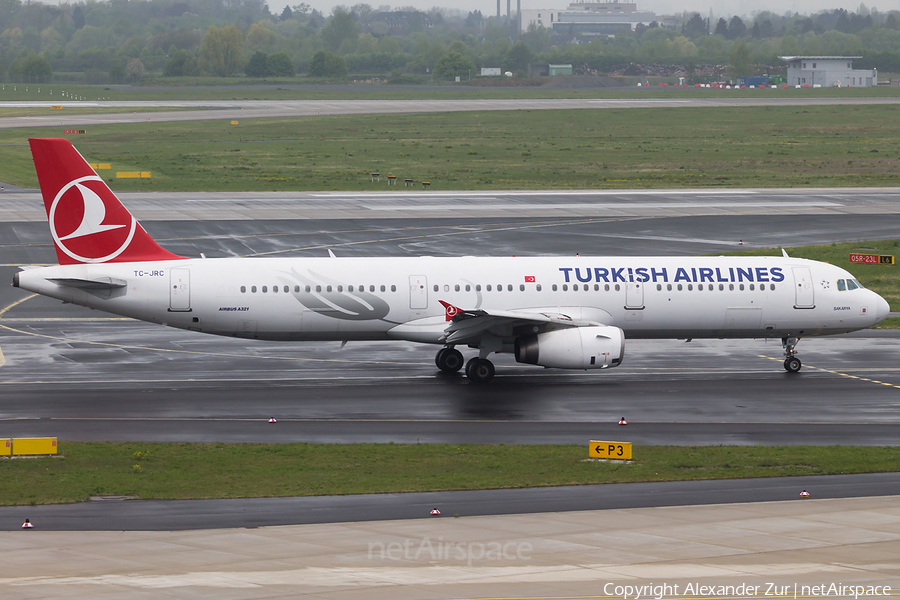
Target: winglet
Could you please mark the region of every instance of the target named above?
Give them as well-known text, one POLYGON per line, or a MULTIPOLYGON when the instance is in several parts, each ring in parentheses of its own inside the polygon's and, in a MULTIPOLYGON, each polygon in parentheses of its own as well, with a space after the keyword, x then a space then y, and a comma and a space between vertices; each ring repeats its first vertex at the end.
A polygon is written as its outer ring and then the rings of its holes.
POLYGON ((184 259, 161 248, 146 232, 69 141, 65 139, 30 139, 29 141, 59 263, 71 264, 173 260, 184 259))
POLYGON ((455 306, 442 300, 439 300, 440 304, 445 308, 445 320, 449 322, 453 319, 453 317, 461 313, 463 310, 455 306))

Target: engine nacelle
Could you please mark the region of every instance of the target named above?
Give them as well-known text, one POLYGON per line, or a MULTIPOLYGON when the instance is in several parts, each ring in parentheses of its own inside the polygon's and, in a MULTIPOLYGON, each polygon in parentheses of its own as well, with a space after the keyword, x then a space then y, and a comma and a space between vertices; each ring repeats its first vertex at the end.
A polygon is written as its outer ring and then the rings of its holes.
POLYGON ((515 355, 517 362, 555 368, 572 369, 594 369, 614 367, 620 365, 623 359, 625 342, 624 333, 621 329, 611 326, 592 326, 588 327, 573 327, 517 338, 515 346, 515 355))

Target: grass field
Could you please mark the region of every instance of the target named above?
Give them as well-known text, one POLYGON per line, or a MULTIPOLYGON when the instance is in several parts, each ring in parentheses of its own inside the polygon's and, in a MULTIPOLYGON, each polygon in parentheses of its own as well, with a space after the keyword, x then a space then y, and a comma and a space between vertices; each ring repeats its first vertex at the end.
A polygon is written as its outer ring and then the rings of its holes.
POLYGON ((637 446, 633 465, 586 461, 586 446, 540 445, 517 445, 271 444, 173 444, 60 442, 61 457, 30 460, 0 460, 0 504, 39 504, 82 501, 99 494, 134 494, 144 498, 206 498, 292 496, 502 488, 644 481, 662 481, 895 471, 900 469, 900 448, 866 447, 805 447, 720 446, 704 447, 637 446))
MULTIPOLYGON (((113 171, 152 171, 153 178, 109 182, 117 190, 385 190, 387 182, 371 183, 370 171, 431 182, 431 189, 513 189, 860 186, 900 185, 900 106, 837 106, 819 107, 678 108, 491 112, 355 116, 244 120, 236 127, 226 120, 183 123, 145 123, 91 127, 86 135, 72 137, 88 160, 113 163, 113 171)), ((36 180, 26 142, 28 137, 62 135, 59 128, 0 130, 0 181, 34 187, 36 180)))
MULTIPOLYGON (((834 243, 826 245, 784 248, 791 257, 804 258, 825 262, 844 268, 853 274, 863 285, 884 297, 895 311, 900 309, 900 245, 900 238, 891 240, 867 241, 858 241, 846 243, 834 243), (856 263, 849 263, 850 253, 857 253, 887 255, 895 255, 897 265, 884 265, 856 263)), ((772 249, 768 250, 753 250, 729 253, 736 256, 781 256, 781 249, 772 249)), ((900 318, 888 319, 881 324, 880 328, 895 328, 900 326, 900 318)))

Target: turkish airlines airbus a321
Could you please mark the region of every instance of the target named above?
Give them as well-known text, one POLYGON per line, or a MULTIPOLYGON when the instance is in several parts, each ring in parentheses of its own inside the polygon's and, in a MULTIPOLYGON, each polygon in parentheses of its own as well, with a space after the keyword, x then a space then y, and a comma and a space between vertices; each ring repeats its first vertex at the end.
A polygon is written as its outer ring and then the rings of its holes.
POLYGON ((14 286, 63 301, 145 321, 216 335, 265 340, 399 340, 440 345, 435 361, 443 372, 454 373, 463 368, 473 382, 487 382, 495 375, 490 353, 513 353, 517 362, 564 369, 600 369, 621 365, 626 338, 782 338, 786 371, 797 372, 802 367, 794 348, 801 337, 843 333, 870 327, 887 317, 889 304, 841 268, 819 262, 787 257, 600 257, 238 258, 196 259, 174 255, 156 244, 68 140, 33 138, 30 142, 59 266, 27 268, 14 275, 14 286), (475 348, 478 354, 466 362, 457 347, 475 348))

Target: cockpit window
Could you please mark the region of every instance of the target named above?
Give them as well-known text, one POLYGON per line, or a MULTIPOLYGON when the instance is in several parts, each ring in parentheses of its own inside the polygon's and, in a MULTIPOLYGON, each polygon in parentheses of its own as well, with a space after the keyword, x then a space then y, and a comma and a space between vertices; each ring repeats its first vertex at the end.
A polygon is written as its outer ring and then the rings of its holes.
POLYGON ((847 279, 847 286, 848 290, 852 290, 857 289, 860 287, 855 280, 851 279, 847 279))
POLYGON ((840 278, 837 282, 837 290, 840 291, 846 291, 846 287, 845 280, 840 278))

